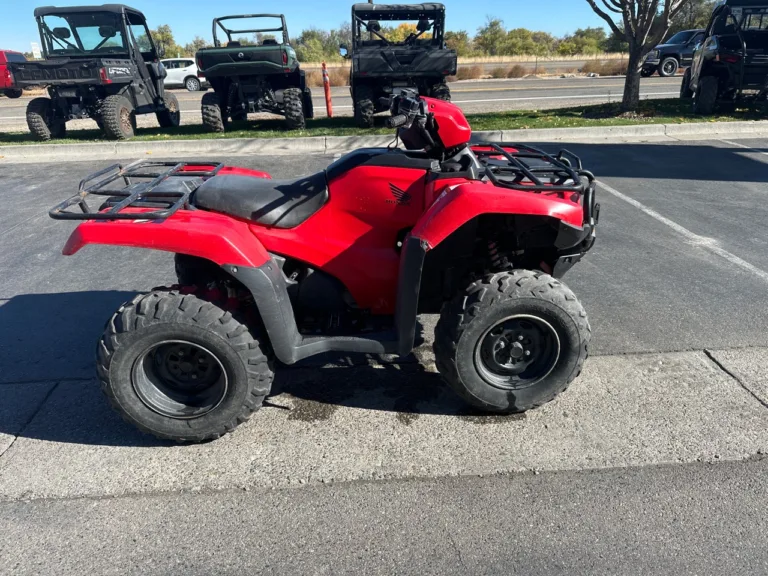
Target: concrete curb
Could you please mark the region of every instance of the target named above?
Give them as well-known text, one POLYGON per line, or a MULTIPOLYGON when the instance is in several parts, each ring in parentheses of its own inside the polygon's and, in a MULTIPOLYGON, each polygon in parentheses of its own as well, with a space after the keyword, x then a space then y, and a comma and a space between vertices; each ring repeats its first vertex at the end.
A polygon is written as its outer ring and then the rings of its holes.
MULTIPOLYGON (((389 135, 367 136, 276 138, 241 138, 233 139, 107 142, 80 144, 0 146, 0 161, 5 160, 85 160, 89 158, 117 157, 124 158, 151 155, 174 155, 185 154, 221 156, 226 155, 285 155, 308 154, 337 154, 363 147, 379 147, 389 145, 394 139, 389 135)), ((683 124, 669 124, 518 130, 474 132, 473 137, 474 142, 505 141, 526 141, 541 142, 558 141, 591 142, 609 139, 626 139, 649 138, 657 139, 698 136, 738 135, 768 133, 768 121, 748 121, 744 122, 707 122, 683 124)))

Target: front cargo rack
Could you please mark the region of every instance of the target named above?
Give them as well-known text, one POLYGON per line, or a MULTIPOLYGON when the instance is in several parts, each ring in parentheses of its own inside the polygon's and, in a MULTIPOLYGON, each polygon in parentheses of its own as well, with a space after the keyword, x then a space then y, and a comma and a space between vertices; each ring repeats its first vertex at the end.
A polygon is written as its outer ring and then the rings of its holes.
POLYGON ((479 143, 472 146, 472 150, 485 169, 485 174, 493 184, 500 187, 537 192, 576 192, 586 194, 595 179, 593 174, 583 169, 580 157, 563 148, 556 157, 531 146, 511 143, 479 143))
POLYGON ((138 218, 145 220, 160 220, 168 218, 182 208, 189 208, 189 196, 207 179, 216 175, 224 165, 220 162, 183 162, 138 160, 126 166, 116 164, 88 176, 80 182, 78 193, 48 211, 51 218, 62 220, 134 220, 138 218), (105 198, 96 209, 89 205, 88 199, 93 196, 105 198), (142 212, 124 212, 128 208, 150 209, 142 212), (74 210, 75 205, 80 208, 79 212, 74 210))

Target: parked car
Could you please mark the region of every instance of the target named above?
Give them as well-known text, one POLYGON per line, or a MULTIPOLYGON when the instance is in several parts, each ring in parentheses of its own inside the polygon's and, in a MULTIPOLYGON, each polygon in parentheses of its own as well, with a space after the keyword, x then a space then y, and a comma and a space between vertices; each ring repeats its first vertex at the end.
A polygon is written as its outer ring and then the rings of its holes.
POLYGON ((657 46, 647 56, 642 69, 642 76, 649 77, 657 72, 661 77, 670 77, 675 75, 680 68, 685 68, 691 65, 695 48, 704 38, 704 30, 695 29, 678 32, 661 45, 657 46))
POLYGON ((7 50, 0 50, 0 91, 10 98, 19 98, 22 94, 22 90, 16 87, 14 77, 7 65, 10 62, 26 62, 25 56, 18 52, 7 50))
POLYGON ((696 51, 693 64, 683 77, 681 88, 681 98, 693 98, 694 111, 699 114, 712 114, 717 107, 733 109, 739 103, 768 102, 768 5, 762 0, 722 0, 714 10, 701 47, 696 51))
POLYGON ((34 98, 27 106, 27 124, 34 137, 42 141, 65 137, 67 121, 92 118, 109 139, 125 139, 133 137, 136 126, 136 115, 154 113, 161 127, 170 128, 180 125, 180 112, 177 97, 164 89, 165 71, 159 62, 159 55, 142 12, 119 4, 106 4, 101 6, 44 7, 35 9, 34 14, 39 29, 44 60, 9 63, 17 87, 22 88, 35 85, 47 85, 49 98, 34 98))
POLYGON ((198 77, 198 68, 193 58, 176 58, 174 59, 163 59, 161 62, 165 68, 167 73, 165 80, 165 87, 183 87, 192 93, 208 87, 207 81, 198 77))

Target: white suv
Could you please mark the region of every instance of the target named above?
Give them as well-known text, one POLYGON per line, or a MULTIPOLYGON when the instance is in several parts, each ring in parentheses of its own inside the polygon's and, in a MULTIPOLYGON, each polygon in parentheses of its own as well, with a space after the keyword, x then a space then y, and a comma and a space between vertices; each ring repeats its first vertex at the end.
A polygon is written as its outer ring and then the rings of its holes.
POLYGON ((204 84, 207 86, 203 79, 198 78, 198 69, 193 58, 177 58, 175 59, 165 59, 161 61, 167 72, 167 76, 165 79, 165 85, 169 87, 182 86, 192 92, 201 90, 204 84))

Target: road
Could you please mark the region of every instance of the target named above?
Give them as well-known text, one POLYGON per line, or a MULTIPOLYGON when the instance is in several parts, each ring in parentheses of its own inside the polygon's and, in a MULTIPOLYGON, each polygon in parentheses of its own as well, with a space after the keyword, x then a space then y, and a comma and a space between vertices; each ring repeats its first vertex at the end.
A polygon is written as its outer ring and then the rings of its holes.
MULTIPOLYGON (((490 112, 508 110, 554 108, 621 100, 624 82, 622 78, 567 78, 563 79, 538 79, 469 81, 450 84, 454 101, 468 113, 490 112)), ((0 98, 0 132, 26 131, 25 111, 28 97, 16 100, 0 98)), ((641 98, 670 98, 679 96, 680 78, 654 78, 642 79, 641 98)), ((203 93, 190 93, 186 91, 174 91, 179 99, 182 107, 182 123, 187 124, 200 124, 200 100, 203 93)), ((353 111, 348 87, 332 88, 333 107, 336 115, 351 116, 353 111)), ((314 106, 318 118, 326 115, 322 88, 314 88, 314 106)), ((146 115, 137 119, 140 127, 157 127, 154 116, 146 115)), ((69 129, 95 128, 95 123, 90 120, 68 123, 69 129)))
MULTIPOLYGON (((765 185, 768 175, 768 138, 726 139, 701 142, 569 145, 600 178, 601 221, 596 248, 566 278, 589 312, 594 334, 592 355, 578 381, 554 403, 520 417, 490 417, 470 413, 439 381, 429 348, 434 317, 422 317, 427 343, 410 359, 333 356, 282 371, 271 405, 223 440, 199 446, 171 446, 140 435, 109 410, 93 379, 93 346, 111 312, 136 292, 174 281, 169 254, 91 246, 70 259, 59 253, 73 225, 47 219, 47 209, 73 191, 84 174, 103 167, 106 161, 0 165, 0 398, 0 563, 4 573, 227 574, 756 574, 768 572, 766 502, 768 462, 768 239, 765 185)), ((224 160, 268 170, 280 178, 322 169, 332 157, 241 157, 224 160)))

